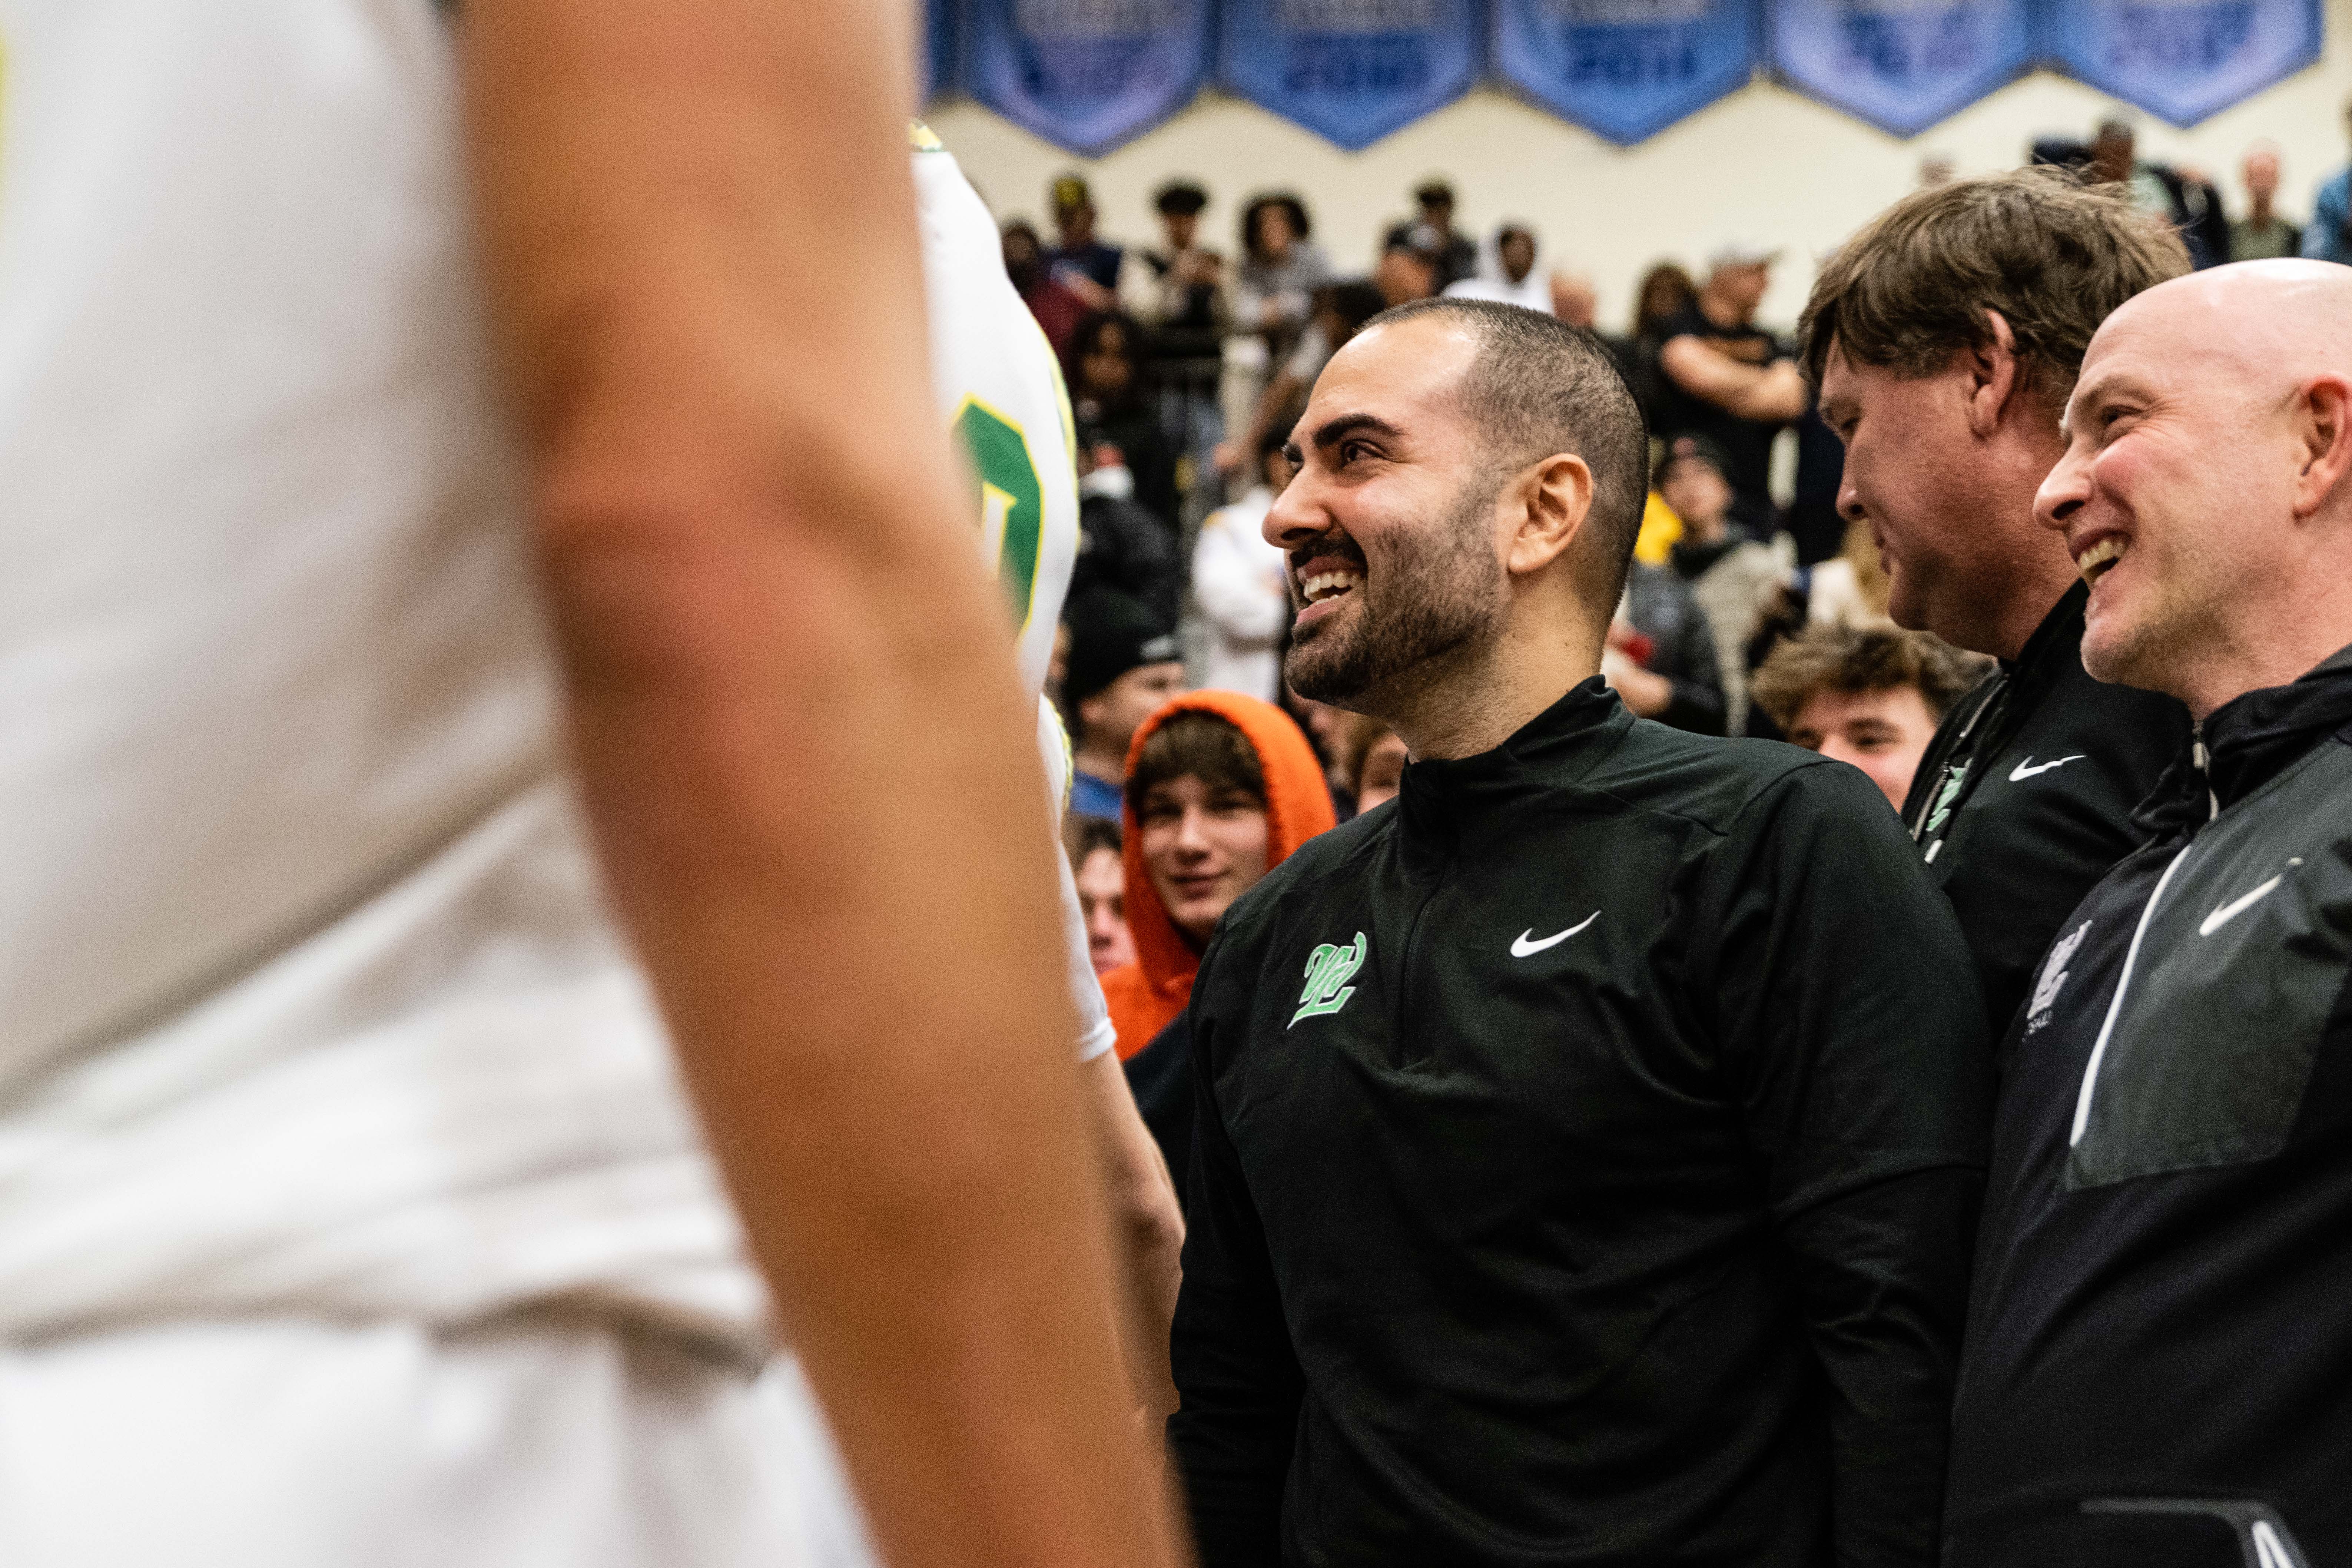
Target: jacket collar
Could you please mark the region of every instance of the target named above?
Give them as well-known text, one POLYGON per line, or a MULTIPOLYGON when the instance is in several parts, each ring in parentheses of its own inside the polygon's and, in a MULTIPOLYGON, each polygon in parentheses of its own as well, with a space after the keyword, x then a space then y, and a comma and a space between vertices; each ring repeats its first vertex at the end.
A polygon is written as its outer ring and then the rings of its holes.
POLYGON ((2079 648, 2084 631, 2088 585, 2078 580, 2052 607, 2013 661, 2001 660, 2002 668, 2019 679, 2032 679, 2061 667, 2061 660, 2070 658, 2079 663, 2079 648))
POLYGON ((2328 736, 2352 729, 2352 647, 2347 647, 2287 685, 2248 691, 2216 709, 2197 727, 2197 741, 2170 765, 2134 816, 2151 832, 2192 826, 2250 795, 2328 736))
POLYGON ((1630 728, 1634 719, 1600 676, 1579 684, 1496 748, 1466 758, 1412 763, 1403 770, 1399 804, 1405 826, 1417 833, 1452 834, 1464 815, 1499 804, 1533 787, 1553 788, 1595 763, 1630 728))
POLYGON ((2039 705, 2042 699, 2067 670, 2079 668, 2081 642, 2084 632, 2088 585, 2078 581, 2053 605, 2014 659, 1998 660, 2000 686, 1988 698, 1979 714, 1982 726, 1970 747, 1975 755, 1991 755, 2005 747, 2039 705))

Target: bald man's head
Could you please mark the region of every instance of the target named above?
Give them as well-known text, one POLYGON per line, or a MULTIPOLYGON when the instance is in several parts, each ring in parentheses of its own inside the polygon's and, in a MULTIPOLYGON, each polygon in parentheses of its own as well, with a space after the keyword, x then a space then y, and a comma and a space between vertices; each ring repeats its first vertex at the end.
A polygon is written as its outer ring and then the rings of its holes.
POLYGON ((2040 489, 2037 517, 2061 531, 2092 588, 2083 657, 2093 676, 2176 694, 2201 713, 2243 690, 2292 679, 2351 640, 2352 637, 2352 268, 2316 261, 2250 262, 2193 274, 2151 289, 2117 308, 2093 339, 2065 416, 2066 454, 2040 489))

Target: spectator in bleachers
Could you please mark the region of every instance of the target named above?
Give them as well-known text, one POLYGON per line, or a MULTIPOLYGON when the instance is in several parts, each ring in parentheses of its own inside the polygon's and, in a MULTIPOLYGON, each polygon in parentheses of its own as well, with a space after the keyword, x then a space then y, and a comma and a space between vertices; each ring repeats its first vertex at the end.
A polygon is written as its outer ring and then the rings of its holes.
POLYGON ((1153 201, 1164 230, 1160 247, 1129 247, 1119 285, 1120 301, 1127 313, 1170 342, 1154 352, 1196 355, 1215 353, 1214 338, 1223 331, 1232 315, 1223 257, 1199 242, 1200 217, 1210 198, 1202 188, 1191 181, 1176 180, 1162 187, 1153 201))
POLYGON ((1097 438, 1117 447, 1123 457, 1133 500, 1162 524, 1173 540, 1179 531, 1178 447, 1166 432, 1155 401, 1148 395, 1140 359, 1141 331, 1133 320, 1119 313, 1089 314, 1073 331, 1065 353, 1065 369, 1073 412, 1080 427, 1097 432, 1097 438))
POLYGON ((1097 429, 1080 427, 1076 449, 1080 495, 1080 542, 1068 596, 1072 600, 1096 587, 1113 589, 1138 601, 1159 623, 1172 626, 1177 623, 1184 590, 1184 564, 1174 531, 1134 500, 1134 481, 1120 448, 1097 429))
POLYGON ((1372 282, 1356 281, 1326 285, 1316 290, 1312 321, 1285 364, 1257 396, 1243 431, 1217 447, 1213 458, 1221 472, 1241 471, 1246 457, 1277 428, 1288 433, 1279 418, 1302 403, 1332 354, 1382 310, 1420 296, 1405 293, 1402 299, 1390 296, 1426 282, 1426 267, 1404 253, 1399 253, 1384 269, 1388 289, 1372 282))
POLYGON ((1769 489, 1769 455, 1775 435, 1809 407, 1811 395, 1800 368, 1780 340, 1754 321, 1778 248, 1742 238, 1727 242, 1711 258, 1708 279, 1684 310, 1656 328, 1663 387, 1652 433, 1664 437, 1690 432, 1709 437, 1725 456, 1734 496, 1732 516, 1738 525, 1758 540, 1769 540, 1778 530, 1777 510, 1769 489))
POLYGON ((1090 310, 1106 311, 1118 309, 1117 290, 1123 261, 1122 247, 1103 243, 1095 231, 1097 216, 1087 181, 1073 173, 1057 177, 1050 185, 1050 198, 1059 242, 1044 254, 1050 275, 1078 297, 1090 310))
POLYGON ((1517 223, 1504 225, 1496 233, 1475 275, 1447 283, 1442 290, 1446 297, 1490 300, 1548 312, 1554 310, 1550 276, 1538 268, 1538 245, 1531 227, 1517 223))
POLYGON ((1408 247, 1392 247, 1382 253, 1370 279, 1388 308, 1434 296, 1443 272, 1435 259, 1426 253, 1408 247))
POLYGON ((1454 227, 1454 195, 1450 184, 1440 178, 1424 182, 1413 194, 1421 216, 1391 226, 1384 237, 1383 250, 1411 249, 1430 258, 1436 274, 1431 294, 1441 290, 1476 273, 1479 256, 1475 243, 1454 227))
POLYGON ((1232 903, 1305 842, 1336 824, 1317 758, 1297 729, 1278 709, 1233 692, 1200 691, 1179 698, 1149 717, 1132 746, 1125 795, 1127 904, 1137 962, 1102 976, 1103 987, 1139 1109, 1172 1165, 1189 1166, 1194 1088, 1183 1013, 1207 939, 1232 903))
MULTIPOLYGON (((2315 199, 2313 219, 2304 231, 2300 253, 2303 258, 2352 264, 2352 165, 2338 170, 2322 185, 2315 199)), ((2347 103, 2347 127, 2352 127, 2352 103, 2347 103)))
POLYGON ((1296 195, 1282 193, 1258 196, 1244 208, 1241 225, 1243 250, 1234 297, 1234 323, 1239 331, 1265 333, 1276 353, 1283 352, 1306 326, 1313 307, 1313 291, 1330 279, 1330 268, 1321 250, 1310 242, 1311 224, 1307 209, 1296 195))
POLYGON ((1747 651, 1768 611, 1780 599, 1790 571, 1778 549, 1743 535, 1733 528, 1728 514, 1732 498, 1723 455, 1707 437, 1685 435, 1668 442, 1656 468, 1654 489, 1683 521, 1684 533, 1669 551, 1672 569, 1687 584, 1707 623, 1719 670, 1727 734, 1743 734, 1747 710, 1747 651))
POLYGON ((2274 148, 2260 145, 2246 155, 2242 167, 2242 181, 2249 195, 2248 216, 2230 226, 2230 260, 2238 261, 2286 258, 2298 254, 2303 227, 2277 214, 2273 205, 2281 173, 2280 154, 2274 148))
POLYGON ((1726 733, 1726 708, 1721 672, 1706 618, 1687 584, 1673 570, 1633 561, 1631 565, 1619 615, 1609 632, 1600 672, 1632 712, 1687 731, 1719 736, 1726 733))
POLYGON ((1282 450, 1288 436, 1287 421, 1277 418, 1258 441, 1253 483, 1239 500, 1212 512, 1203 521, 1192 557, 1192 589, 1209 632, 1202 670, 1202 687, 1238 691, 1271 702, 1280 681, 1280 644, 1292 611, 1285 552, 1265 541, 1261 530, 1275 496, 1288 480, 1291 467, 1282 450))
POLYGON ((1990 658, 1963 653, 1926 633, 1904 631, 1888 624, 1859 628, 1821 625, 1779 645, 1759 668, 1752 684, 1754 698, 1793 744, 1862 768, 1898 812, 1944 713, 1993 667, 1990 658))
POLYGON ((1121 827, 1118 820, 1072 814, 1065 818, 1064 837, 1088 940, 1090 963, 1097 976, 1134 962, 1134 945, 1125 913, 1125 889, 1121 827))
POLYGON ((1651 268, 1637 286, 1631 334, 1625 339, 1606 339, 1618 360, 1653 434, 1660 433, 1660 422, 1674 388, 1659 364, 1660 353, 1670 326, 1688 310, 1696 297, 1696 288, 1684 268, 1673 262, 1660 262, 1651 268))
POLYGON ((1063 684, 1065 710, 1073 738, 1070 810, 1083 816, 1118 817, 1129 744, 1139 726, 1159 706, 1184 689, 1184 673, 1176 627, 1129 596, 1108 588, 1095 587, 1071 596, 1064 618, 1072 632, 1063 684))
POLYGON ((1050 274, 1036 230, 1025 221, 1015 220, 1002 229, 1004 267, 1009 279, 1057 353, 1063 351, 1080 321, 1088 313, 1086 302, 1050 274))
POLYGON ((1890 584, 1872 526, 1866 516, 1858 516, 1847 524, 1840 554, 1811 568, 1806 616, 1810 625, 1861 626, 1887 621, 1890 584))
POLYGON ((1589 277, 1556 268, 1549 271, 1548 285, 1550 313, 1567 324, 1597 333, 1599 292, 1589 277))
POLYGON ((2126 187, 2136 206, 2172 223, 2188 251, 2193 269, 2222 265, 2231 258, 2230 228, 2219 191, 2194 172, 2137 158, 2135 131, 2128 121, 2112 117, 2100 124, 2090 145, 2084 174, 2093 182, 2118 184, 2126 187))
POLYGON ((1696 297, 1697 288, 1686 271, 1679 265, 1671 261, 1657 263, 1644 275, 1637 289, 1633 337, 1663 342, 1668 326, 1690 306, 1696 297))

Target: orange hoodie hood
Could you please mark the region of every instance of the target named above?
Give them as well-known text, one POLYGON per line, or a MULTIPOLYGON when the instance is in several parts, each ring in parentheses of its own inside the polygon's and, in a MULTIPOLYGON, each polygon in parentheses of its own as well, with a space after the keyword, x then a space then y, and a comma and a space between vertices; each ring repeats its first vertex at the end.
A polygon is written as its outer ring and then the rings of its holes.
MULTIPOLYGON (((1279 709, 1263 700, 1224 690, 1202 689, 1173 698, 1138 727, 1128 755, 1127 773, 1130 777, 1145 744, 1157 729, 1180 712, 1207 711, 1234 723, 1257 754, 1266 790, 1268 871, 1308 839, 1337 825, 1320 763, 1297 725, 1279 709)), ((1200 961, 1160 902, 1143 862, 1139 825, 1131 806, 1123 805, 1126 911, 1138 961, 1103 975, 1101 984, 1118 1037, 1118 1051, 1122 1059, 1135 1055, 1184 1009, 1200 961)))

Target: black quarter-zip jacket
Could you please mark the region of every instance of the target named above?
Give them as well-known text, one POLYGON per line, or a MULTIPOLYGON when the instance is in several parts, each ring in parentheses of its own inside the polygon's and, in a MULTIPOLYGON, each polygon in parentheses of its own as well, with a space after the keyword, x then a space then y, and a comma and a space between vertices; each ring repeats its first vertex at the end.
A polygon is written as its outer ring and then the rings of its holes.
POLYGON ((1997 1039, 2025 997, 2031 972, 2062 920, 2107 868, 2145 839, 2132 815, 2189 738, 2189 713, 2174 698, 2094 680, 2081 664, 2087 586, 2078 582, 2052 608, 2013 663, 2006 661, 1948 712, 1921 763, 1902 813, 1937 882, 1950 899, 1975 960, 1992 1031, 1997 1039))
POLYGON ((1953 1568, 2233 1568, 2352 1564, 2352 649, 2288 686, 2247 693, 2217 710, 2139 812, 2148 844, 2116 867, 2066 919, 2002 1047, 1994 1152, 1956 1422, 1949 1519, 1953 1568))
POLYGON ((1172 1343, 1182 1407, 1170 1424, 1205 1564, 1923 1564, 1933 1562, 1949 1399, 1990 1109, 1990 1055, 1965 945, 1895 819, 1861 773, 1781 744, 1698 738, 1633 718, 1597 679, 1578 688, 1493 752, 1407 767, 1401 800, 1306 845, 1234 908, 1205 954, 1190 1005, 1198 1085, 1185 1273, 1172 1343))

